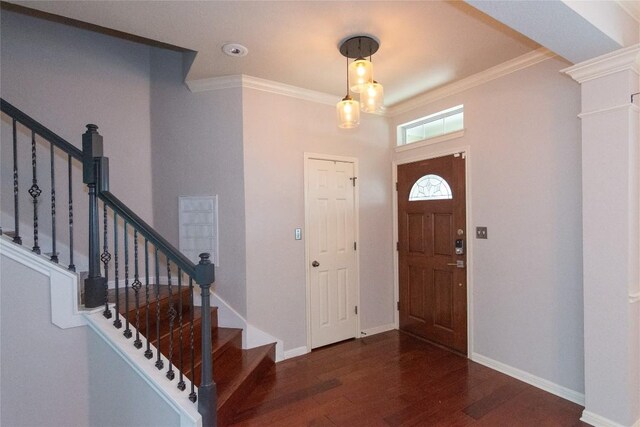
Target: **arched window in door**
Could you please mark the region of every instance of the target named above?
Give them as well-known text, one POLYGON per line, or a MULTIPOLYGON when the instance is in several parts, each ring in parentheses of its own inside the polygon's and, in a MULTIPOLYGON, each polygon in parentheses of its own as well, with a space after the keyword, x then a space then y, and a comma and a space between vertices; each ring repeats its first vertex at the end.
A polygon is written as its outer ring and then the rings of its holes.
POLYGON ((439 200, 448 199, 452 199, 452 192, 450 186, 444 178, 434 174, 429 174, 423 176, 416 181, 412 187, 409 196, 409 201, 439 200))

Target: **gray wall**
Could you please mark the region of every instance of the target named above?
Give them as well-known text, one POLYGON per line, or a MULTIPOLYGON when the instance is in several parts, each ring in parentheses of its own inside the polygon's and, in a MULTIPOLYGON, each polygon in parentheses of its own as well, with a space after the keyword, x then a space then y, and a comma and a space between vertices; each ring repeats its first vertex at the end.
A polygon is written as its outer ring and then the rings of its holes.
POLYGON ((393 296, 391 194, 391 151, 388 140, 388 125, 385 117, 362 114, 360 127, 353 130, 342 130, 337 127, 335 107, 246 88, 243 92, 243 114, 247 239, 247 280, 248 322, 285 341, 285 350, 306 346, 305 273, 305 233, 301 241, 294 240, 294 229, 305 225, 304 188, 304 152, 354 157, 359 160, 358 190, 360 203, 359 218, 359 252, 361 329, 366 329, 393 323, 393 296))
MULTIPOLYGON (((2 71, 0 79, 0 89, 2 97, 78 147, 87 122, 97 124, 105 142, 105 155, 110 157, 111 190, 147 221, 152 221, 150 92, 150 47, 83 30, 26 16, 3 10, 0 16, 1 55, 2 71)), ((86 202, 82 195, 83 189, 79 183, 76 193, 77 220, 83 220, 86 202)), ((66 200, 66 180, 59 179, 58 183, 59 209, 64 211, 66 200)), ((2 135, 3 147, 10 143, 5 130, 2 135)), ((4 165, 10 158, 3 153, 3 170, 12 170, 4 165)), ((30 178, 28 168, 22 168, 23 177, 30 178)), ((66 168, 62 162, 57 169, 62 172, 66 168)), ((76 179, 81 178, 80 169, 76 168, 76 179)), ((63 227, 65 218, 61 215, 59 226, 63 227)), ((3 174, 3 191, 8 178, 3 174)), ((87 228, 77 227, 78 234, 87 228)), ((44 154, 48 147, 42 146, 44 154)))
POLYGON ((63 330, 51 323, 51 305, 49 278, 3 256, 0 260, 0 333, 2 337, 0 351, 0 424, 9 427, 57 426, 65 427, 89 425, 89 373, 90 353, 87 348, 87 327, 82 327, 63 330))
POLYGON ((183 83, 182 54, 154 49, 152 55, 151 111, 153 144, 152 148, 154 220, 157 230, 177 246, 178 242, 178 196, 218 195, 219 209, 219 265, 216 269, 215 291, 242 315, 246 317, 245 226, 243 150, 242 143, 242 98, 241 89, 229 89, 192 94, 183 83))
POLYGON ((84 328, 88 330, 87 354, 93 368, 89 371, 89 391, 91 398, 89 404, 89 414, 92 426, 98 427, 125 426, 143 427, 180 426, 180 419, 178 413, 165 402, 157 393, 153 392, 147 382, 134 372, 130 365, 123 360, 105 341, 89 328, 84 328))
POLYGON ((580 95, 578 84, 558 72, 568 63, 557 59, 552 59, 396 117, 392 121, 396 125, 460 104, 465 106, 465 137, 432 146, 395 154, 398 161, 418 155, 453 147, 471 146, 471 155, 468 163, 471 197, 471 226, 488 226, 488 240, 473 240, 472 258, 474 347, 469 350, 579 392, 584 391, 581 208, 581 166, 579 109, 580 95))

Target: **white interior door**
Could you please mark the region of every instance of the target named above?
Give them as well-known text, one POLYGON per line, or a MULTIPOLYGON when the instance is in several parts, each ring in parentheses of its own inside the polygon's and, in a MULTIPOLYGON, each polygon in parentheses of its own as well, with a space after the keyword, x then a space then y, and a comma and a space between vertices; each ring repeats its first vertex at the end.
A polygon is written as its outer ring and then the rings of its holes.
POLYGON ((307 203, 308 227, 307 233, 309 252, 309 281, 311 337, 311 347, 314 348, 355 337, 357 332, 357 284, 355 232, 355 205, 354 164, 349 162, 308 159, 307 203))

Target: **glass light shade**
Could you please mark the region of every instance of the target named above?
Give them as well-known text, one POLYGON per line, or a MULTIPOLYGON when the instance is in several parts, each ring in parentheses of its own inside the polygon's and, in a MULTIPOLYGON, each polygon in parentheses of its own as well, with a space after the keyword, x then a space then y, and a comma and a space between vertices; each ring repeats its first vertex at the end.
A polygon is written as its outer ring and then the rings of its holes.
POLYGON ((349 96, 347 96, 337 103, 336 108, 337 108, 338 126, 341 128, 354 128, 359 125, 360 115, 360 111, 359 102, 354 100, 349 96))
POLYGON ((378 113, 382 112, 383 108, 383 86, 374 80, 372 83, 368 83, 363 86, 360 95, 360 107, 363 112, 374 113, 378 113))
POLYGON ((363 85, 372 81, 373 79, 373 67, 371 62, 363 58, 358 58, 349 65, 349 76, 350 88, 352 92, 356 93, 360 93, 361 89, 363 85))

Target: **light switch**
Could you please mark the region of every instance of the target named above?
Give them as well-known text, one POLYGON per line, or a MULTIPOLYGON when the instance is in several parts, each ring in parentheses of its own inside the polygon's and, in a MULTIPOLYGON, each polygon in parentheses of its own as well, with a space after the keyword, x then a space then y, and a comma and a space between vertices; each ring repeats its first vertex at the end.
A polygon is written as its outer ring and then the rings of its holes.
POLYGON ((295 231, 295 240, 301 240, 301 228, 296 228, 295 231))

